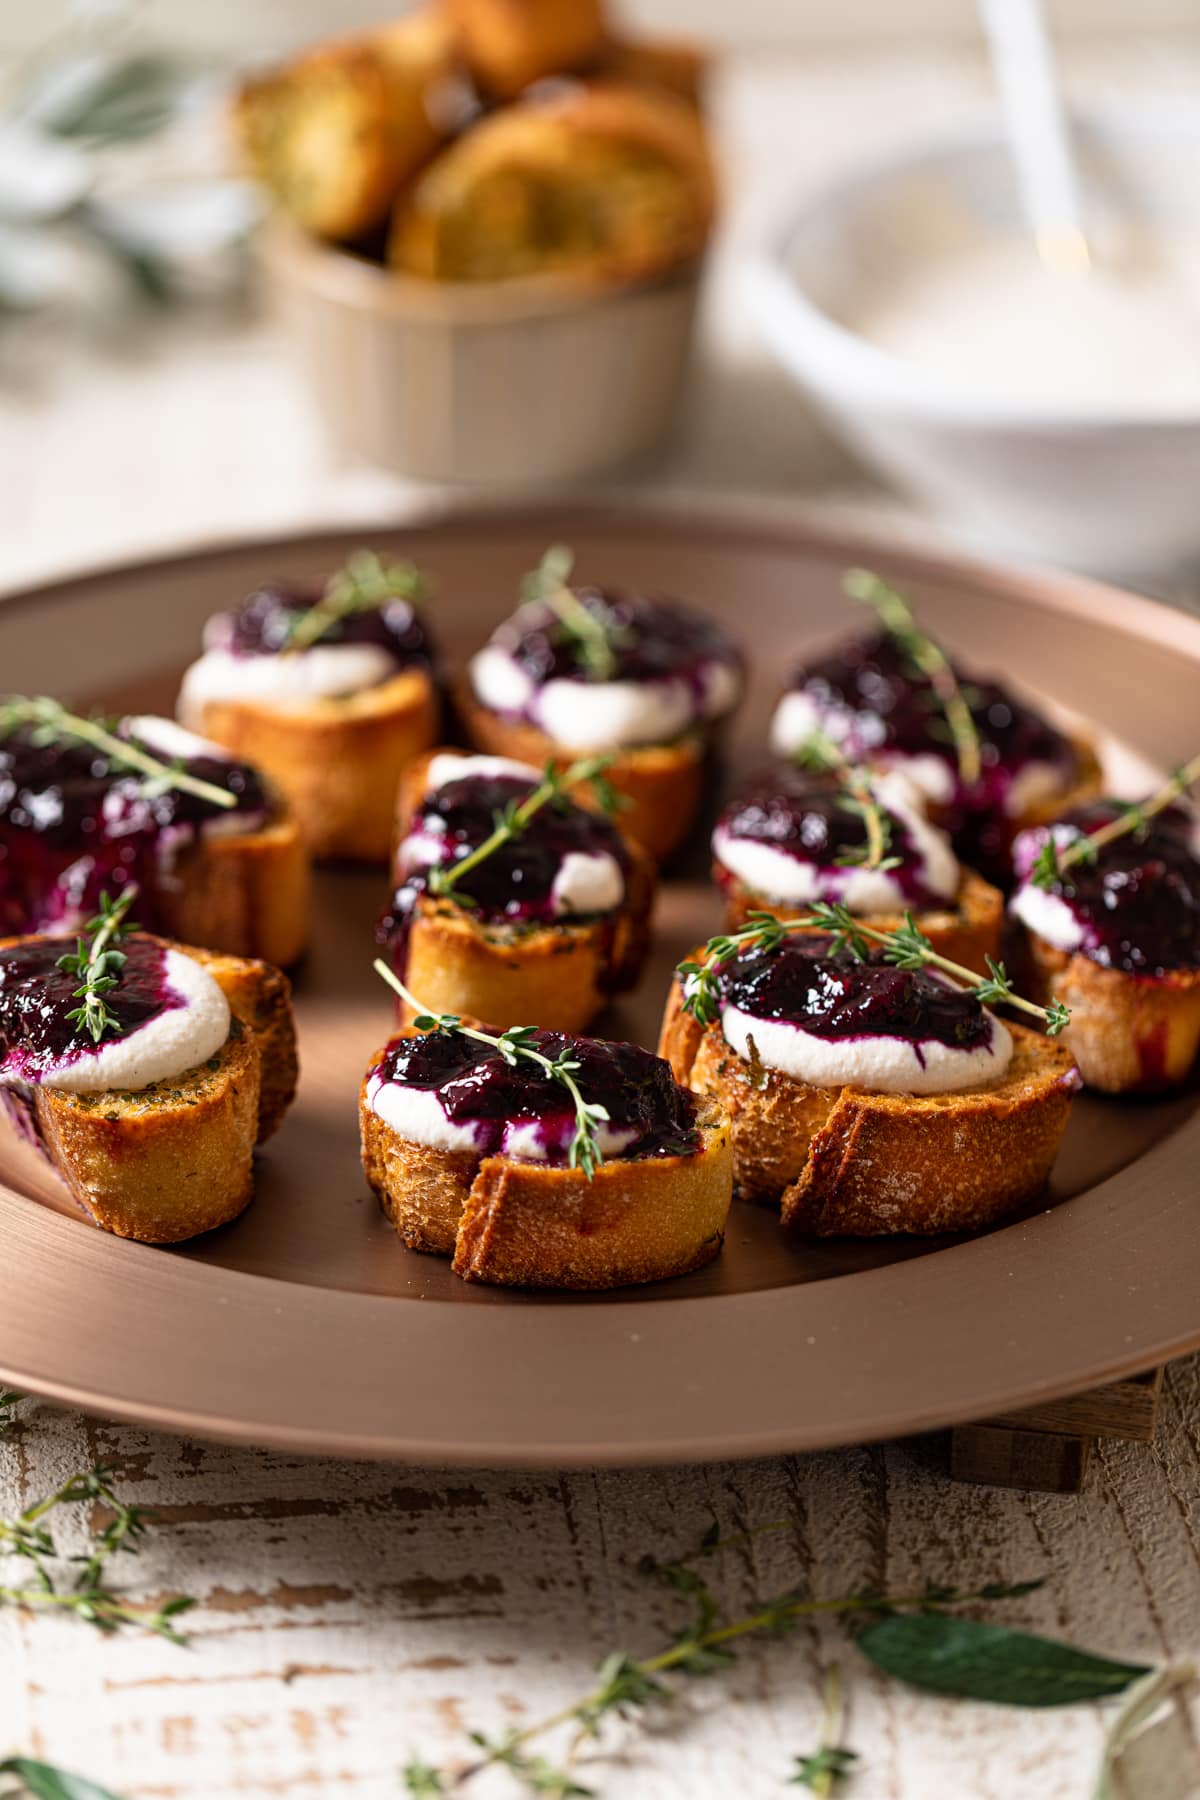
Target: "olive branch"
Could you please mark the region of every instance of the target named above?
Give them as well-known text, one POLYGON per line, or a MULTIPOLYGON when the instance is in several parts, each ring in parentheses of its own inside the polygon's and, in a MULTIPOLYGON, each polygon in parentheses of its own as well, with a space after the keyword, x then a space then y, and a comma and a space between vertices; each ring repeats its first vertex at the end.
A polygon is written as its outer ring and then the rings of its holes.
POLYGON ((355 615, 380 609, 393 599, 402 598, 414 604, 428 598, 428 584, 422 572, 410 561, 385 565, 376 553, 362 549, 351 556, 344 567, 330 578, 323 596, 316 604, 293 619, 282 649, 282 654, 291 654, 311 648, 342 620, 355 615))
POLYGON ((428 876, 430 893, 440 898, 451 898, 464 907, 472 904, 470 897, 454 892, 461 878, 484 862, 507 843, 520 836, 536 815, 552 800, 564 800, 571 786, 589 784, 602 809, 610 814, 617 810, 621 800, 603 775, 613 760, 611 754, 579 760, 561 771, 551 763, 547 764, 540 784, 520 803, 513 801, 494 815, 494 826, 490 835, 472 851, 447 867, 433 867, 428 876))
POLYGON ((1031 868, 1030 879, 1034 885, 1045 888, 1059 881, 1068 868, 1082 864, 1095 864, 1102 848, 1127 835, 1144 833, 1152 819, 1181 797, 1200 777, 1200 753, 1173 773, 1169 780, 1149 798, 1139 803, 1122 804, 1119 817, 1090 833, 1083 833, 1062 848, 1056 843, 1051 832, 1031 868))
POLYGON ((136 744, 114 735, 101 721, 72 714, 58 702, 46 697, 7 696, 0 699, 0 742, 24 726, 32 726, 31 741, 35 747, 44 748, 60 742, 79 742, 100 750, 119 773, 132 771, 147 777, 143 790, 147 798, 173 789, 186 792, 222 808, 234 808, 237 803, 237 794, 188 773, 178 762, 166 763, 136 744))
POLYGON ((905 599, 897 590, 872 571, 856 568, 846 572, 842 585, 847 596, 875 607, 882 625, 915 666, 927 678, 942 707, 954 744, 960 777, 968 786, 979 780, 981 772, 981 750, 978 729, 951 662, 939 644, 920 629, 905 599))
POLYGON ((568 1156, 568 1167, 580 1169, 589 1181, 604 1159, 597 1140, 597 1127, 611 1118, 607 1107, 586 1100, 574 1078, 581 1065, 564 1049, 553 1059, 532 1047, 535 1029, 527 1026, 511 1027, 498 1036, 463 1024, 459 1015, 430 1013, 381 958, 374 960, 374 970, 414 1012, 413 1027, 423 1033, 441 1032, 463 1036, 498 1050, 506 1063, 514 1067, 524 1060, 539 1066, 570 1095, 575 1111, 575 1129, 568 1156))
POLYGON ((65 1016, 81 1034, 86 1031, 97 1045, 108 1031, 119 1033, 119 1022, 108 1006, 107 996, 117 985, 127 960, 125 953, 114 946, 124 932, 136 930, 137 926, 128 921, 128 913, 139 891, 136 883, 130 883, 113 903, 105 891, 99 898, 99 913, 85 924, 83 936, 76 939, 76 951, 59 956, 56 967, 81 978, 71 997, 81 1001, 80 1005, 65 1016))
POLYGON ((1041 1020, 1049 1037, 1060 1035, 1070 1021, 1069 1008, 1057 1001, 1044 1008, 1016 993, 1003 963, 986 956, 987 978, 937 953, 908 911, 902 927, 887 931, 865 924, 840 903, 815 902, 808 915, 782 921, 765 912, 751 912, 747 924, 738 931, 709 938, 701 961, 689 960, 677 966, 683 986, 683 1008, 703 1026, 715 1022, 720 1010, 718 967, 747 947, 773 952, 792 933, 814 929, 831 933, 833 953, 843 948, 860 961, 867 960, 872 942, 883 946, 885 962, 908 971, 930 966, 948 974, 984 1005, 1006 1004, 1041 1020))

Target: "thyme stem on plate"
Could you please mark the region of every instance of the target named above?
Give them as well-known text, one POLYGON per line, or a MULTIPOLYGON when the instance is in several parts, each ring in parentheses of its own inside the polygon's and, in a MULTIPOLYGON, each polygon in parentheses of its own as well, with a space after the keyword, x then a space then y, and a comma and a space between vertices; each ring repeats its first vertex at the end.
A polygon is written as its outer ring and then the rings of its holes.
POLYGON ((541 782, 520 804, 512 803, 496 817, 493 831, 480 845, 447 868, 434 868, 429 873, 430 892, 439 897, 454 897, 454 890, 462 877, 480 865, 505 844, 518 837, 533 818, 548 802, 565 794, 571 786, 590 783, 605 810, 612 810, 611 786, 602 778, 613 757, 606 755, 577 761, 561 771, 548 763, 541 782))
POLYGON ((56 701, 46 697, 0 697, 0 742, 21 726, 34 726, 34 743, 43 746, 62 741, 78 741, 101 751, 119 771, 134 771, 148 777, 157 791, 179 790, 226 809, 237 806, 237 794, 192 775, 183 767, 161 761, 138 745, 118 737, 99 721, 72 714, 56 701))
POLYGON ((565 1048, 556 1058, 550 1058, 531 1046, 535 1028, 515 1026, 498 1035, 464 1025, 458 1015, 432 1013, 410 992, 398 975, 380 958, 373 965, 376 972, 414 1012, 414 1029, 423 1032, 439 1031, 461 1035, 496 1049, 511 1067, 523 1060, 539 1066, 555 1081, 564 1087, 571 1098, 575 1113, 575 1132, 569 1149, 568 1166, 580 1169, 590 1180, 603 1160, 597 1137, 597 1127, 611 1117, 606 1107, 587 1101, 573 1077, 581 1065, 572 1060, 565 1048))
POLYGON ((409 561, 386 565, 376 553, 361 549, 349 558, 344 568, 331 577, 322 598, 294 620, 282 649, 284 655, 308 649, 318 642, 338 623, 351 616, 380 609, 393 599, 400 598, 414 604, 427 597, 427 583, 421 571, 409 561))
POLYGON ((119 1022, 108 1006, 107 995, 117 986, 127 959, 124 952, 114 947, 124 932, 136 929, 128 920, 128 913, 139 891, 136 883, 129 883, 113 903, 106 892, 100 895, 98 914, 86 923, 84 936, 76 940, 76 951, 57 958, 57 968, 80 977, 80 984, 72 994, 82 1004, 65 1015, 81 1034, 85 1031, 97 1045, 108 1031, 119 1032, 119 1022))
POLYGON ((525 576, 522 585, 522 601, 527 602, 540 601, 551 608, 576 645, 582 666, 598 681, 611 680, 616 671, 617 664, 609 633, 604 624, 591 610, 583 605, 568 583, 574 564, 573 552, 566 545, 553 545, 546 551, 538 568, 525 576))
POLYGON ((868 925, 839 903, 817 902, 804 916, 782 921, 762 912, 751 913, 746 925, 737 932, 715 936, 705 946, 702 961, 681 963, 677 971, 683 982, 683 1008, 702 1024, 713 1023, 719 1011, 716 967, 745 948, 775 949, 791 932, 815 929, 829 932, 834 938, 833 950, 844 948, 861 961, 866 959, 872 942, 883 946, 886 961, 904 970, 931 966, 951 976, 984 1004, 1006 1004, 1041 1020, 1049 1036, 1058 1036, 1070 1021, 1070 1011, 1058 1001, 1045 1008, 1017 994, 1003 964, 986 957, 989 974, 986 978, 938 953, 907 911, 903 927, 887 931, 868 925))
POLYGON ((929 682, 941 704, 953 740, 961 780, 969 786, 979 780, 982 766, 980 740, 974 719, 951 662, 937 642, 921 630, 903 596, 880 576, 865 569, 850 569, 844 577, 843 586, 847 596, 874 606, 885 629, 929 682))
POLYGON ((1143 831, 1152 819, 1178 799, 1200 778, 1200 753, 1177 770, 1154 794, 1144 801, 1123 806, 1119 817, 1089 833, 1084 833, 1060 848, 1053 839, 1053 827, 1031 870, 1030 879, 1036 886, 1047 887, 1059 880, 1067 869, 1076 865, 1094 863, 1101 849, 1125 836, 1143 831))

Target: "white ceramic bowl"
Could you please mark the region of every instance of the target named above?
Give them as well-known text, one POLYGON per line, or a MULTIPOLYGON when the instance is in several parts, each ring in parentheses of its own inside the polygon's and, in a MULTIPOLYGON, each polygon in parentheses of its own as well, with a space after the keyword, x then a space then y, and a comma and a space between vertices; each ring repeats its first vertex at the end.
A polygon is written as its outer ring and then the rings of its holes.
MULTIPOLYGON (((893 481, 963 528, 1005 548, 1087 568, 1131 572, 1164 570, 1200 553, 1200 412, 1077 409, 1008 398, 980 369, 977 381, 944 375, 883 350, 837 321, 914 258, 985 229, 1022 229, 1014 177, 995 122, 969 134, 893 155, 817 191, 796 210, 774 248, 752 270, 752 302, 769 346, 839 436, 893 481)), ((1075 121, 1081 170, 1096 205, 1200 231, 1200 116, 1193 102, 1168 98, 1089 110, 1075 121)))

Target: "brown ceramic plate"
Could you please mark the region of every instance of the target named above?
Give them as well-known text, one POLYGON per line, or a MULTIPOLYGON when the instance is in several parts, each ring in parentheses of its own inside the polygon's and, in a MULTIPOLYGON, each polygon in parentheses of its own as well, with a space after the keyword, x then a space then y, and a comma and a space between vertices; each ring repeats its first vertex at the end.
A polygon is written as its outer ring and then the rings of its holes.
MULTIPOLYGON (((33 1155, 0 1142, 0 1218, 6 1273, 0 1317, 0 1372, 18 1388, 173 1429, 295 1449, 449 1463, 571 1465, 735 1456, 830 1446, 949 1424, 1085 1389, 1200 1346, 1200 1121, 1196 1094, 1140 1105, 1080 1099, 1046 1202, 1023 1220, 972 1241, 786 1242, 768 1211, 735 1206, 723 1257, 693 1277, 609 1297, 544 1296, 463 1285, 442 1262, 401 1250, 366 1191, 357 1161, 355 1090, 367 1055, 388 1032, 389 1000, 370 971, 372 920, 385 892, 383 875, 326 871, 319 880, 316 943, 296 983, 304 1068, 299 1104, 260 1162, 256 1202, 234 1226, 173 1252, 117 1241, 83 1221, 33 1155)), ((1200 622, 1074 578, 931 560, 712 513, 574 510, 446 519, 402 532, 381 529, 216 550, 82 578, 0 602, 0 682, 5 688, 167 708, 206 616, 271 574, 318 575, 363 541, 412 555, 437 575, 439 627, 452 658, 478 643, 550 540, 572 542, 584 574, 686 594, 732 623, 750 650, 755 680, 732 747, 735 760, 760 754, 771 700, 791 654, 852 624, 837 578, 846 562, 870 560, 905 582, 928 623, 972 658, 1101 726, 1112 778, 1128 786, 1194 751, 1200 698, 1200 622)), ((670 964, 716 922, 700 848, 691 867, 663 893, 656 958, 639 997, 614 1008, 606 1029, 653 1044, 670 964)))

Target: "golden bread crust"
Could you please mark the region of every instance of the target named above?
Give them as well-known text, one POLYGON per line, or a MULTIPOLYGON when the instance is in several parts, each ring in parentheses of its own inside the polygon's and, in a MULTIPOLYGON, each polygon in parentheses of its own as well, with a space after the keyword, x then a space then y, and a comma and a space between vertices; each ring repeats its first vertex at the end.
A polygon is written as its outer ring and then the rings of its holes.
POLYGON ((271 73, 244 83, 233 104, 233 125, 247 165, 285 211, 318 237, 339 241, 356 239, 382 226, 401 187, 437 148, 443 136, 431 118, 429 99, 456 66, 452 30, 434 8, 427 8, 371 34, 324 43, 271 73))
POLYGON ((285 709, 251 701, 208 701, 201 710, 196 729, 268 774, 286 797, 305 843, 315 857, 375 862, 388 860, 398 785, 405 767, 437 740, 439 700, 430 674, 414 667, 385 682, 340 699, 318 699, 299 707, 285 709))
MULTIPOLYGON (((695 820, 703 792, 705 738, 695 731, 669 744, 617 749, 605 773, 611 784, 630 803, 619 815, 621 830, 661 864, 682 846, 695 820)), ((466 677, 455 686, 454 703, 465 734, 472 746, 487 753, 514 758, 540 768, 549 761, 562 770, 578 759, 579 752, 564 752, 549 736, 527 722, 510 720, 479 703, 466 677)), ((588 793, 581 789, 574 796, 587 804, 588 793)))
POLYGON ((685 101, 698 112, 703 112, 712 56, 697 45, 679 39, 627 39, 610 37, 597 71, 601 78, 619 83, 667 90, 685 101))
POLYGON ((544 77, 570 72, 592 62, 602 51, 606 39, 603 0, 442 0, 443 11, 458 35, 459 45, 474 75, 485 89, 499 98, 510 98, 544 77))
POLYGON ((662 89, 597 83, 524 99, 493 113, 445 149, 402 196, 393 218, 387 257, 394 267, 429 280, 494 281, 538 277, 574 288, 639 283, 694 264, 705 249, 717 204, 711 161, 698 116, 689 103, 662 89))
POLYGON ((310 927, 311 881, 308 855, 293 816, 285 809, 258 832, 202 834, 180 850, 168 874, 161 877, 154 897, 165 936, 232 955, 253 958, 285 967, 297 961, 306 949, 310 927))
POLYGON ((1110 1094, 1162 1092, 1182 1085, 1190 1075, 1200 1049, 1200 969, 1179 969, 1160 977, 1135 975, 1103 966, 1080 952, 1064 952, 1031 932, 1026 936, 1034 993, 1041 1001, 1060 1000, 1071 1009, 1071 1021, 1062 1038, 1075 1057, 1086 1086, 1110 1094))
POLYGON ((207 969, 224 992, 235 1017, 250 1031, 260 1057, 260 1096, 256 1142, 262 1145, 276 1132, 295 1096, 299 1066, 291 983, 281 970, 262 961, 223 955, 187 945, 175 946, 207 969))
POLYGON ((714 1105, 701 1108, 702 1147, 694 1156, 614 1160, 601 1164, 590 1182, 580 1171, 464 1152, 438 1151, 403 1138, 371 1111, 366 1098, 370 1069, 361 1089, 360 1112, 364 1171, 402 1242, 410 1249, 453 1255, 453 1271, 468 1280, 509 1285, 586 1290, 639 1284, 685 1273, 711 1260, 720 1250, 731 1197, 732 1162, 727 1122, 714 1105))
POLYGON ((978 1230, 1009 1214, 1035 1195, 1049 1175, 1079 1082, 1070 1050, 1021 1026, 1009 1025, 1014 1041, 1013 1059, 1003 1080, 959 1093, 925 1096, 869 1093, 849 1086, 831 1089, 808 1087, 772 1069, 762 1070, 761 1086, 752 1085, 750 1067, 726 1043, 718 1022, 704 1029, 682 1011, 680 986, 675 981, 667 1006, 659 1049, 678 1080, 716 1101, 730 1116, 737 1192, 740 1198, 781 1202, 784 1223, 817 1235, 860 1236, 978 1230))
MULTIPOLYGON (((955 907, 917 912, 914 916, 918 927, 927 935, 936 953, 981 974, 987 975, 986 957, 999 958, 1005 906, 1003 893, 972 871, 964 868, 955 907)), ((725 898, 725 929, 732 932, 741 928, 753 912, 765 912, 782 919, 803 915, 806 909, 801 903, 781 903, 759 896, 741 882, 721 872, 720 885, 725 898)), ((905 925, 905 916, 898 914, 864 915, 863 922, 880 931, 894 931, 905 925)))
POLYGON ((43 1145, 67 1187, 99 1226, 117 1235, 152 1243, 176 1243, 223 1225, 242 1213, 253 1194, 252 1155, 258 1129, 260 1058, 253 1035, 235 1017, 225 1046, 201 1068, 135 1093, 75 1094, 42 1087, 33 1089, 33 1106, 43 1145))

